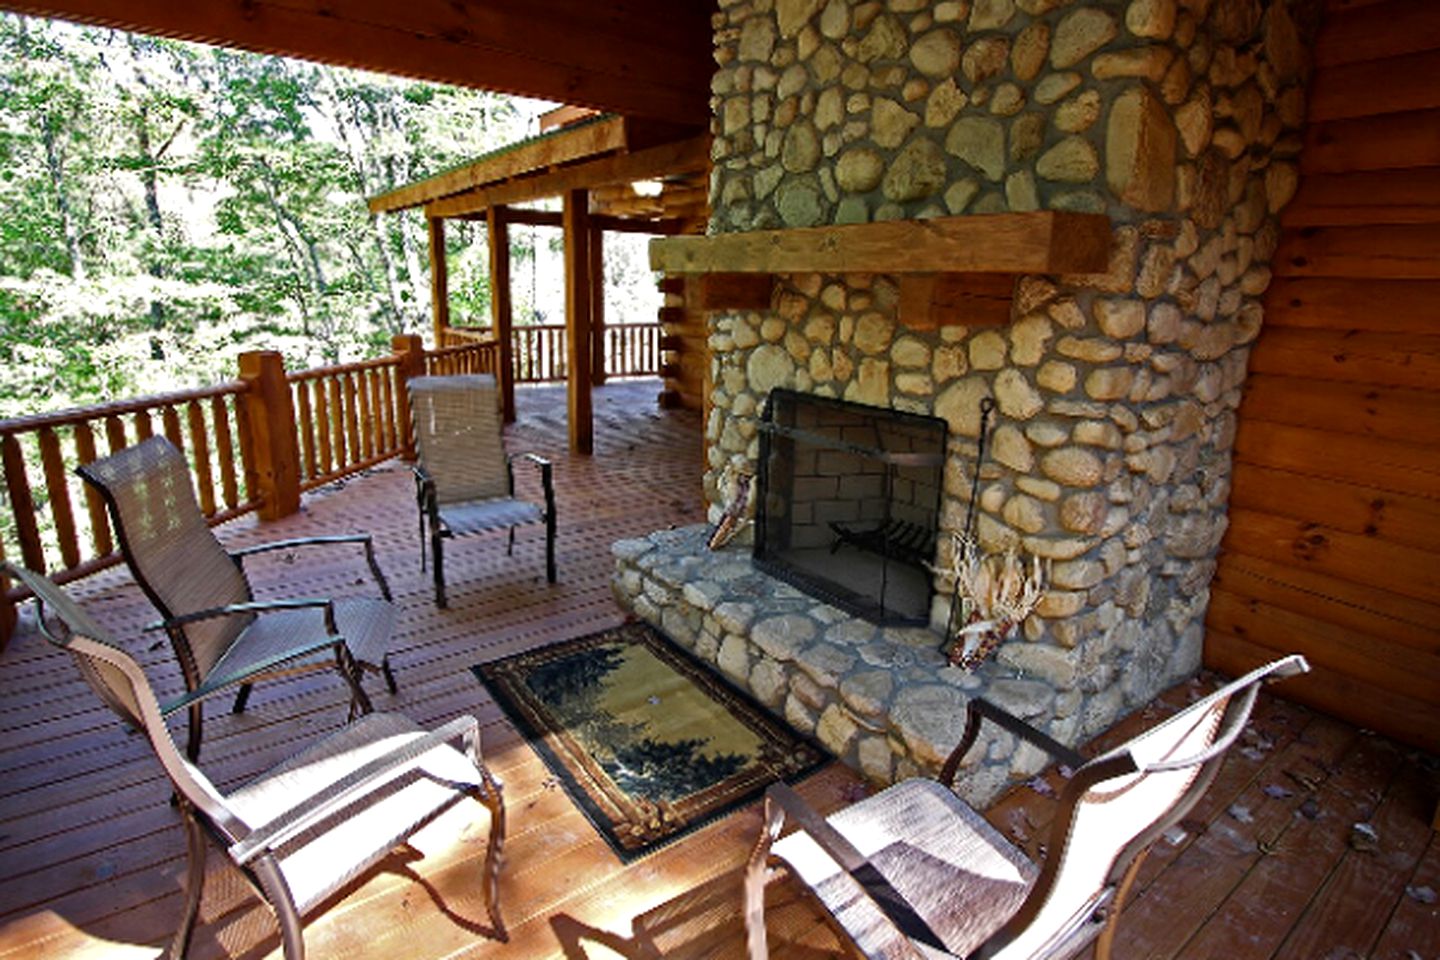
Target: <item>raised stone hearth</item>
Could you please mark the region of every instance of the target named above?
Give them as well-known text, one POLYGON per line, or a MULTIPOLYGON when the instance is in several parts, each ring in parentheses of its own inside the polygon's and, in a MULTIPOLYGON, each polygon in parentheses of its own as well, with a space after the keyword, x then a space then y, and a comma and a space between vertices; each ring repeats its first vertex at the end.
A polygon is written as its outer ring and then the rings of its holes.
MULTIPOLYGON (((1105 729, 1119 706, 1120 686, 1087 694, 1076 688, 1076 666, 1066 657, 1034 660, 1025 670, 994 662, 971 674, 949 665, 939 651, 940 634, 925 628, 879 627, 819 601, 753 567, 748 546, 706 550, 706 528, 695 526, 617 542, 612 549, 618 565, 614 583, 617 599, 803 732, 813 735, 844 762, 880 783, 935 770, 962 736, 967 700, 981 696, 1069 741, 1083 740, 1105 729)), ((1044 755, 988 725, 981 744, 972 749, 959 789, 973 803, 988 803, 1012 778, 1031 775, 1045 765, 1044 755)), ((1195 664, 1176 664, 1176 677, 1194 668, 1195 664)))

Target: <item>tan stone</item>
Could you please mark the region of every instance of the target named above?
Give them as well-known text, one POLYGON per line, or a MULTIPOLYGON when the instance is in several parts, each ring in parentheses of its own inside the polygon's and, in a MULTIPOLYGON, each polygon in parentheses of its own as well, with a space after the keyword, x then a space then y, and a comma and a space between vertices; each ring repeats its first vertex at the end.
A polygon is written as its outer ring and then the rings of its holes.
POLYGON ((975 0, 968 24, 969 31, 973 33, 985 30, 1000 29, 1010 22, 1015 14, 1015 0, 975 0))
POLYGON ((909 55, 912 63, 919 72, 929 77, 940 78, 949 77, 955 73, 960 63, 960 40, 953 30, 946 28, 939 28, 922 35, 911 46, 909 55))
MULTIPOLYGON (((904 28, 894 16, 883 14, 875 18, 869 31, 856 47, 855 58, 862 63, 869 63, 878 59, 898 59, 904 55, 908 39, 904 28)), ((766 19, 760 16, 752 19, 766 19)))
POLYGON ((1077 136, 1070 136, 1062 140, 1040 156, 1036 164, 1036 173, 1045 180, 1076 183, 1091 181, 1099 171, 1099 159, 1093 146, 1087 141, 1077 136))
POLYGON ((1308 59, 1307 52, 1297 27, 1285 4, 1269 5, 1265 14, 1264 43, 1265 56, 1281 80, 1293 79, 1303 71, 1308 59))
POLYGON ((1121 399, 1127 396, 1134 382, 1135 373, 1130 367, 1108 367, 1092 370, 1087 376, 1085 382, 1085 391, 1092 398, 1098 400, 1112 400, 1121 399))
POLYGON ((947 421, 952 432, 963 436, 978 437, 980 424, 979 402, 984 397, 992 395, 989 386, 983 377, 971 376, 954 383, 940 394, 935 403, 935 415, 947 421))
POLYGON ((920 121, 919 117, 897 101, 882 97, 874 100, 871 106, 871 139, 882 148, 894 148, 903 143, 910 132, 920 121))
POLYGON ((784 348, 770 343, 755 348, 746 362, 746 372, 751 390, 761 394, 767 393, 775 387, 789 386, 795 371, 793 360, 784 348))
POLYGON ((897 366, 909 368, 929 367, 931 360, 931 350, 928 344, 913 336, 906 335, 901 337, 894 342, 891 348, 891 358, 897 366))
POLYGON ((1059 517, 1062 528, 1072 532, 1086 534, 1094 534, 1100 532, 1108 511, 1107 499, 1100 492, 1088 491, 1067 496, 1060 504, 1059 517))
POLYGON ((1171 65, 1161 82, 1161 92, 1162 96, 1168 104, 1177 105, 1184 101, 1190 89, 1192 78, 1192 74, 1187 60, 1183 57, 1177 57, 1171 65))
POLYGON ((997 116, 1009 117, 1018 113, 1024 108, 1026 101, 1025 93, 1018 85, 1010 82, 998 84, 990 100, 990 112, 997 116))
POLYGON ((1068 297, 1056 301, 1047 307, 1047 313, 1053 321, 1064 329, 1075 330, 1083 328, 1088 323, 1084 312, 1075 299, 1068 297))
POLYGON ((1073 0, 1016 0, 1016 5, 1023 11, 1033 16, 1041 16, 1073 0))
POLYGON ((972 178, 967 178, 956 182, 946 189, 944 196, 944 202, 947 211, 952 214, 962 213, 978 193, 980 189, 979 183, 972 178))
POLYGON ((1299 175, 1294 164, 1276 161, 1272 163, 1265 172, 1265 184, 1269 212, 1273 214, 1280 213, 1294 196, 1298 187, 1299 175))
POLYGON ((1034 534, 1046 529, 1047 521, 1043 506, 1033 498, 1023 495, 1016 495, 1007 501, 1001 515, 1009 525, 1025 533, 1034 534))
POLYGON ((1028 113, 1015 119, 1010 127, 1009 157, 1012 165, 1024 163, 1036 154, 1043 143, 1045 128, 1045 115, 1038 113, 1028 113))
POLYGON ((864 193, 873 189, 879 184, 884 172, 884 160, 878 152, 868 147, 859 146, 850 149, 841 154, 836 164, 835 175, 837 185, 846 192, 864 193))
POLYGON ((896 388, 903 394, 916 397, 929 397, 933 395, 934 389, 934 383, 928 373, 903 372, 896 375, 896 388))
POLYGON ((1059 447, 1069 441, 1069 431, 1053 422, 1043 421, 1027 425, 1025 432, 1027 438, 1035 445, 1048 449, 1059 447))
POLYGON ((1010 174, 1006 179, 1005 188, 1007 208, 1013 212, 1033 211, 1039 209, 1039 198, 1038 189, 1033 175, 1027 170, 1021 170, 1010 174))
POLYGON ((1095 302, 1094 311, 1098 325, 1107 336, 1117 339, 1126 339, 1140 333, 1145 327, 1146 320, 1145 303, 1139 300, 1101 299, 1095 302))
POLYGON ((1049 477, 1062 485, 1085 488, 1095 487, 1103 480, 1104 470, 1100 459, 1088 450, 1075 447, 1067 447, 1047 452, 1041 459, 1041 470, 1049 477))
POLYGON ((1169 38, 1174 31, 1178 12, 1175 0, 1132 0, 1126 11, 1125 18, 1126 28, 1135 36, 1161 40, 1169 38))
POLYGON ((1004 71, 1009 55, 1009 40, 1002 37, 992 36, 982 38, 970 44, 964 52, 961 62, 961 71, 972 86, 980 84, 1004 71))
POLYGON ((742 24, 738 49, 739 57, 742 61, 768 61, 775 47, 776 34, 774 21, 766 17, 750 17, 742 24))
POLYGON ((1167 47, 1152 46, 1120 51, 1097 54, 1090 70, 1097 80, 1105 80, 1134 77, 1143 78, 1158 83, 1163 79, 1173 59, 1173 54, 1167 47))
POLYGON ((1175 255, 1173 247, 1165 244, 1152 244, 1147 248, 1142 260, 1140 271, 1136 281, 1136 292, 1142 297, 1149 299, 1158 298, 1170 290, 1175 277, 1175 255))
POLYGON ((814 169, 820 160, 821 150, 819 135, 815 127, 808 120, 791 125, 785 133, 781 155, 781 162, 784 169, 791 173, 803 173, 814 169))
POLYGON ((1045 277, 1029 275, 1021 278, 1016 287, 1013 303, 1015 313, 1023 315, 1027 315, 1043 307, 1055 299, 1059 291, 1054 283, 1045 277))
POLYGON ((1053 104, 1068 95, 1083 82, 1083 77, 1077 72, 1063 72, 1061 73, 1052 73, 1042 78, 1036 86, 1033 95, 1036 102, 1043 105, 1053 104))
POLYGON ((1065 356, 1091 363, 1103 363, 1113 361, 1123 355, 1123 348, 1114 342, 1099 338, 1079 338, 1067 336, 1061 338, 1057 343, 1056 348, 1059 353, 1065 356))
POLYGON ((949 345, 940 347, 935 350, 932 371, 934 378, 938 381, 947 381, 963 375, 968 371, 968 366, 965 349, 961 346, 949 345))
POLYGON ((877 312, 870 312, 861 316, 856 323, 853 339, 855 346, 867 355, 876 355, 888 349, 895 330, 893 322, 884 314, 877 312))
POLYGON ((1008 347, 1005 339, 998 331, 986 330, 972 337, 969 344, 969 361, 972 368, 978 370, 998 370, 1005 366, 1008 347))
POLYGON ((1016 477, 1015 484, 1017 489, 1046 502, 1055 502, 1060 499, 1063 489, 1052 481, 1028 474, 1016 477))
POLYGON ((1022 539, 1022 547, 1032 554, 1043 559, 1060 560, 1070 560, 1083 555, 1093 548, 1095 541, 1090 539, 1056 538, 1029 536, 1022 539))
POLYGON ((1048 55, 1051 32, 1048 24, 1044 21, 1035 21, 1022 30, 1015 40, 1011 53, 1011 68, 1017 79, 1027 82, 1034 80, 1040 73, 1048 55))
POLYGON ((965 106, 968 102, 968 97, 956 84, 952 77, 935 86, 928 97, 925 108, 924 122, 927 127, 936 128, 947 127, 965 106))
POLYGON ((1064 102, 1054 112, 1054 123, 1057 129, 1071 133, 1078 133, 1090 128, 1098 120, 1101 113, 1102 104, 1099 92, 1092 90, 1087 90, 1064 102))
POLYGON ((882 181, 882 192, 887 199, 896 202, 906 202, 932 196, 946 183, 946 159, 939 145, 924 135, 914 139, 901 150, 886 172, 882 181))
POLYGON ((1087 593, 1083 591, 1074 592, 1050 590, 1042 598, 1035 611, 1039 616, 1049 619, 1062 619, 1073 617, 1085 608, 1087 601, 1087 593))
POLYGON ((1020 473, 1026 473, 1033 469, 1034 459, 1030 443, 1018 428, 1010 424, 1003 424, 994 431, 991 439, 990 454, 996 462, 1020 473))
POLYGON ((1014 367, 1003 369, 996 377, 994 387, 997 406, 1001 414, 1016 420, 1027 420, 1039 413, 1044 407, 1044 401, 1022 372, 1014 367))
POLYGON ((887 406, 889 401, 890 389, 889 362, 871 357, 865 357, 860 363, 857 376, 846 388, 844 398, 849 401, 877 406, 887 406))
POLYGON ((838 40, 842 38, 850 31, 850 6, 847 0, 829 0, 821 14, 820 21, 820 33, 831 40, 838 40))
POLYGON ((1055 31, 1051 46, 1050 61, 1055 69, 1065 69, 1078 63, 1113 39, 1118 33, 1118 27, 1113 17, 1102 10, 1086 7, 1071 12, 1062 19, 1055 31))
POLYGON ((846 351, 838 349, 832 352, 831 361, 832 379, 843 382, 849 380, 854 371, 854 362, 846 351))
POLYGON ((1111 422, 1099 420, 1084 420, 1077 424, 1072 432, 1072 438, 1078 444, 1101 447, 1107 449, 1119 449, 1123 443, 1123 437, 1118 427, 1111 422))
POLYGON ((1169 209, 1174 197, 1176 131, 1165 106, 1145 88, 1134 88, 1121 95, 1111 108, 1106 134, 1106 178, 1111 191, 1123 201, 1145 211, 1163 211, 1169 209))
POLYGON ((949 153, 967 163, 993 182, 998 182, 1003 175, 1005 164, 1005 129, 999 121, 986 117, 963 116, 953 124, 947 135, 945 147, 949 153))
POLYGON ((813 349, 810 355, 809 362, 809 372, 814 381, 821 382, 830 380, 834 375, 834 371, 831 361, 831 352, 827 349, 813 349))
POLYGON ((1078 380, 1078 374, 1074 366, 1065 362, 1052 360, 1043 364, 1037 372, 1036 379, 1039 386, 1057 393, 1066 393, 1073 389, 1078 380))
POLYGON ((1053 335, 1053 327, 1048 318, 1042 314, 1037 313, 1026 316, 1012 324, 1010 331, 1011 339, 1011 358, 1014 363, 1023 366, 1034 366, 1043 358, 1046 345, 1053 335))

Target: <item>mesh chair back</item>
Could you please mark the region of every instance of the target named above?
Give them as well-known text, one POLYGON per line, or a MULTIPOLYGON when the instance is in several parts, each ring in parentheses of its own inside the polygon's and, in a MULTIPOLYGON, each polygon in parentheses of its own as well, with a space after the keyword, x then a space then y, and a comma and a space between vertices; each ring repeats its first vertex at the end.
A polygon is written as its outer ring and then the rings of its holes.
MULTIPOLYGON (((78 469, 82 477, 100 490, 109 507, 121 548, 136 580, 163 616, 167 618, 252 600, 248 582, 208 526, 196 500, 187 463, 181 453, 164 437, 154 437, 78 469)), ((253 617, 237 616, 190 624, 184 632, 199 675, 203 677, 253 617)))
POLYGON ((169 733, 152 689, 137 661, 117 646, 109 634, 50 579, 25 569, 0 561, 0 569, 30 590, 39 605, 38 625, 44 638, 71 655, 81 674, 102 701, 114 711, 126 725, 146 735, 174 786, 193 804, 213 818, 229 820, 223 798, 203 774, 182 758, 169 733))
POLYGON ((503 444, 498 392, 494 375, 427 376, 412 378, 408 383, 415 426, 418 460, 434 481, 437 503, 444 504, 511 496, 511 487, 503 444))
MULTIPOLYGON (((1270 675, 1289 676, 1307 669, 1302 657, 1289 657, 1261 668, 1225 686, 1121 746, 1087 763, 1081 772, 1118 760, 1129 772, 1095 782, 1078 798, 1063 847, 1050 853, 1057 863, 1045 865, 1051 880, 1047 893, 1023 931, 996 956, 1000 957, 1046 957, 1060 949, 1089 922, 1101 891, 1117 881, 1131 859, 1160 833, 1185 815, 1208 786, 1225 750, 1243 729, 1261 681, 1270 675), (1127 756, 1134 766, 1122 763, 1127 756)), ((1046 885, 1043 874, 1035 892, 1040 893, 1046 885)), ((1026 909, 1015 920, 1023 922, 1026 909)))

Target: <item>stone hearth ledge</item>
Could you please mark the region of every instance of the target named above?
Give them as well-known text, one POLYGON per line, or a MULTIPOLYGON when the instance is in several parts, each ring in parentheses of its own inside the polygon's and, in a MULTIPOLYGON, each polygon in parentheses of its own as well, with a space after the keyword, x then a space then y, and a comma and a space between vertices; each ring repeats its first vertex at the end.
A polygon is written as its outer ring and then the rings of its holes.
MULTIPOLYGON (((972 674, 949 665, 939 651, 940 635, 926 628, 880 627, 819 601, 755 568, 744 545, 708 551, 705 526, 690 526, 613 543, 617 571, 611 583, 618 603, 658 628, 799 731, 815 737, 845 763, 880 785, 918 775, 934 775, 963 733, 967 701, 981 696, 1069 743, 1079 729, 1081 698, 1039 678, 1024 676, 993 661, 972 674)), ((987 804, 1012 781, 1033 775, 1048 763, 1045 754, 988 724, 957 780, 957 791, 970 803, 987 804)))

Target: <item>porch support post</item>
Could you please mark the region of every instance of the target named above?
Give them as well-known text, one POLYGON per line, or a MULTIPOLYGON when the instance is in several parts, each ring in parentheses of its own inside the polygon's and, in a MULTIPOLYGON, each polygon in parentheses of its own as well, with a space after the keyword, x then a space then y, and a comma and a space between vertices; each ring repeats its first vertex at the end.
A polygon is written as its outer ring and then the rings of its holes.
POLYGON ((434 349, 445 347, 443 332, 450 326, 448 288, 448 265, 446 253, 444 219, 439 217, 427 218, 432 288, 432 314, 434 337, 434 349))
POLYGON ((591 345, 591 382, 595 387, 605 384, 607 374, 606 363, 606 338, 604 305, 605 279, 603 255, 603 230, 592 226, 590 251, 591 319, 592 328, 591 345))
POLYGON ((276 351, 250 351, 239 355, 239 376, 248 386, 241 399, 248 432, 242 432, 242 440, 247 435, 252 448, 246 462, 253 465, 253 476, 258 489, 250 492, 260 500, 259 514, 260 520, 275 520, 298 512, 300 504, 300 467, 299 448, 291 390, 287 379, 282 355, 276 351))
POLYGON ((497 342, 497 381, 500 393, 504 422, 511 423, 515 421, 513 310, 511 294, 511 266, 507 208, 501 204, 487 210, 487 235, 491 292, 491 320, 492 332, 497 342))
POLYGON ((587 190, 568 190, 564 196, 563 215, 565 253, 568 380, 567 384, 569 435, 571 452, 587 455, 593 453, 593 419, 591 389, 592 332, 591 311, 593 296, 591 277, 591 231, 589 221, 587 190))
POLYGON ((425 350, 421 336, 410 334, 393 335, 391 341, 392 351, 399 360, 394 372, 395 412, 401 446, 401 459, 413 462, 417 457, 416 451, 413 418, 408 389, 408 380, 425 375, 425 350))

